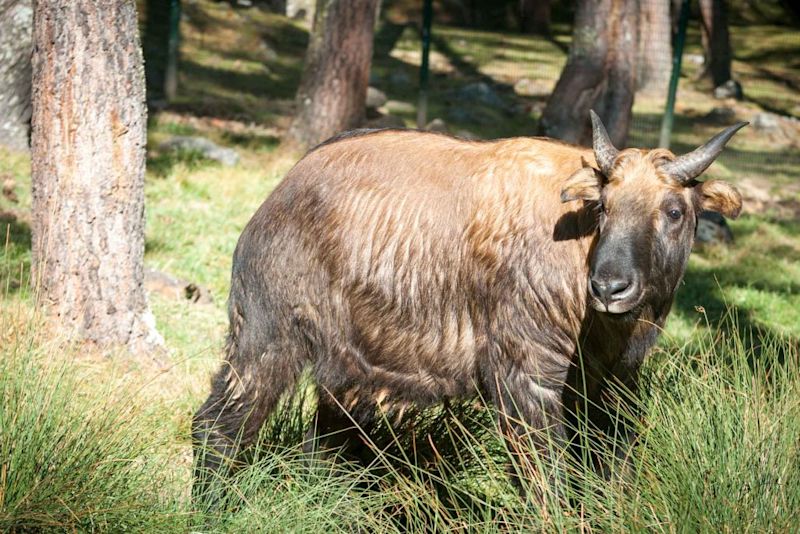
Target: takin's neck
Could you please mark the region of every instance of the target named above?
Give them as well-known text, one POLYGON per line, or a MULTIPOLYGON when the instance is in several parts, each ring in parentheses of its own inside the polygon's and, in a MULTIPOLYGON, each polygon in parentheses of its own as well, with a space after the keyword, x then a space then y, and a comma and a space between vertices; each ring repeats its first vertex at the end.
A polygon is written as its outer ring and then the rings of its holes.
POLYGON ((636 317, 621 319, 590 309, 585 317, 580 337, 580 352, 594 360, 594 364, 613 374, 635 374, 646 356, 655 343, 666 321, 672 302, 671 297, 668 302, 663 302, 656 306, 645 307, 636 317))

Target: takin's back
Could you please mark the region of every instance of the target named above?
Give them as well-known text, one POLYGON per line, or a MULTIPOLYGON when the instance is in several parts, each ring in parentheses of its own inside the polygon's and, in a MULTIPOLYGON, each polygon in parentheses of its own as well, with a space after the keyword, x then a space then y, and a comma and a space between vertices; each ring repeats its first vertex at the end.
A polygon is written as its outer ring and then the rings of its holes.
POLYGON ((242 235, 234 260, 233 301, 237 280, 263 279, 275 306, 282 299, 311 331, 303 334, 331 357, 351 359, 352 367, 370 375, 427 384, 431 397, 459 395, 489 343, 514 345, 500 350, 523 350, 520 334, 550 338, 560 352, 570 353, 585 308, 586 260, 595 217, 559 200, 563 182, 586 161, 593 163, 591 151, 543 139, 520 138, 488 142, 471 142, 431 133, 384 130, 325 143, 305 156, 267 199, 242 235), (287 277, 286 269, 303 272, 303 276, 287 277), (504 328, 515 329, 506 336, 504 328))

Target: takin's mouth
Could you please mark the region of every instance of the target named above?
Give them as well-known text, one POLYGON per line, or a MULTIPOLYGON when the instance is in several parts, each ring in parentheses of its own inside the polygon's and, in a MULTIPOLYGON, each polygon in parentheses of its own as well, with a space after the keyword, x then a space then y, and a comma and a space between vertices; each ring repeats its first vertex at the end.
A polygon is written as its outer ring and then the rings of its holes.
POLYGON ((589 304, 594 310, 614 316, 621 316, 628 314, 637 310, 642 300, 642 294, 633 295, 623 300, 616 300, 608 302, 604 302, 589 292, 589 304))

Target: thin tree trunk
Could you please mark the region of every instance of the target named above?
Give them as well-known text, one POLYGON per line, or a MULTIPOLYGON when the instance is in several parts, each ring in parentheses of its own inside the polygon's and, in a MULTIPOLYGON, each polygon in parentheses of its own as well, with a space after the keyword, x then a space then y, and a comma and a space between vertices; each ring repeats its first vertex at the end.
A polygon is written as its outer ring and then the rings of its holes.
POLYGON ((148 102, 163 100, 168 101, 173 100, 177 92, 177 74, 179 31, 179 23, 181 7, 179 0, 147 0, 146 7, 146 21, 143 46, 145 59, 145 70, 147 86, 147 98, 148 102))
POLYGON ((548 36, 551 32, 550 28, 551 16, 551 0, 520 0, 519 5, 521 21, 522 32, 548 36))
POLYGON ((30 0, 0 0, 0 145, 17 150, 27 150, 29 146, 29 137, 31 110, 31 69, 33 12, 30 0))
POLYGON ((678 33, 679 20, 681 8, 682 8, 683 0, 670 0, 671 7, 670 8, 670 13, 672 33, 673 37, 678 33))
POLYGON ((594 109, 604 121, 613 142, 620 148, 625 145, 631 120, 636 81, 636 69, 638 45, 638 0, 581 0, 578 5, 569 58, 543 113, 540 125, 540 134, 573 143, 591 145, 591 129, 588 110, 594 109))
POLYGON ((144 224, 144 180, 146 125, 145 90, 141 50, 138 36, 135 3, 128 0, 38 0, 34 10, 32 157, 33 207, 33 274, 39 285, 41 303, 71 336, 104 345, 123 345, 134 351, 148 351, 162 344, 146 301, 143 283, 144 224))
POLYGON ((639 56, 638 89, 653 95, 665 95, 671 72, 672 51, 671 40, 672 36, 670 12, 670 3, 664 0, 641 0, 640 9, 639 56))
POLYGON ((732 78, 731 69, 732 54, 729 35, 727 5, 726 0, 700 0, 700 4, 702 35, 705 59, 705 65, 700 77, 710 77, 714 87, 718 87, 732 78))
POLYGON ((374 25, 378 0, 317 0, 313 27, 305 61, 305 66, 297 97, 298 112, 290 128, 289 135, 292 140, 304 147, 313 146, 339 132, 359 125, 365 119, 365 105, 372 54, 374 25))

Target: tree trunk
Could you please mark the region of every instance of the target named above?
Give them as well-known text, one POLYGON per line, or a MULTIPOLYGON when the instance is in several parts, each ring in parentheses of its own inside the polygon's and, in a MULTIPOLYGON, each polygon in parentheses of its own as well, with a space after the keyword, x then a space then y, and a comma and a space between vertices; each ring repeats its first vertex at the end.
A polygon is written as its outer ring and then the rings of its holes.
POLYGON ((612 140, 618 148, 625 146, 631 119, 635 88, 638 44, 638 0, 581 0, 577 7, 572 43, 568 60, 543 113, 539 128, 541 134, 573 143, 591 145, 591 129, 589 110, 594 109, 604 122, 612 140))
POLYGON ((520 0, 519 4, 521 23, 522 32, 548 36, 551 32, 550 30, 551 14, 551 0, 520 0))
POLYGON ((17 150, 27 150, 29 146, 29 135, 31 111, 30 99, 31 93, 32 19, 33 21, 31 0, 0 0, 0 145, 17 150))
POLYGON ((704 69, 699 78, 710 77, 714 87, 718 87, 732 78, 731 71, 732 56, 729 36, 727 6, 726 0, 700 0, 700 4, 702 35, 705 59, 704 69))
POLYGON ((146 128, 145 87, 135 5, 131 0, 37 0, 34 11, 33 102, 32 132, 33 238, 33 266, 41 303, 70 336, 104 345, 124 345, 133 351, 148 351, 162 344, 147 304, 143 283, 144 223, 144 183, 146 128))
POLYGON ((169 101, 175 98, 177 90, 177 75, 180 5, 180 0, 147 0, 146 7, 146 21, 143 46, 145 59, 145 71, 147 86, 147 99, 150 103, 161 100, 169 101))
POLYGON ((313 146, 339 132, 359 125, 365 119, 365 104, 372 54, 374 24, 378 0, 317 0, 313 27, 305 60, 305 66, 297 96, 298 111, 289 131, 290 138, 302 146, 307 147, 313 146))
POLYGON ((663 0, 641 0, 640 9, 639 55, 638 88, 643 91, 653 95, 662 96, 666 94, 671 72, 672 54, 671 40, 672 36, 670 12, 670 3, 663 0))

